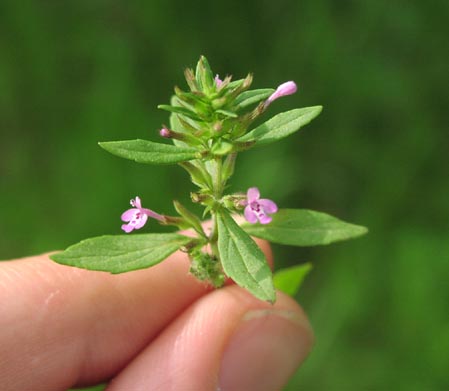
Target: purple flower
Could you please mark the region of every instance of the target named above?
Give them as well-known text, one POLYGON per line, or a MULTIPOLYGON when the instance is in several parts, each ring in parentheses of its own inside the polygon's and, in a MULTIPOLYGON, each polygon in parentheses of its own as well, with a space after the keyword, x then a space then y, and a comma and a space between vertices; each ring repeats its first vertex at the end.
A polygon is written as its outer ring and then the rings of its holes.
POLYGON ((218 74, 217 74, 214 79, 217 89, 218 87, 219 89, 222 84, 224 82, 220 79, 218 74))
POLYGON ((137 195, 135 199, 131 199, 130 203, 133 208, 125 211, 121 216, 121 220, 128 223, 121 226, 122 230, 123 230, 127 233, 129 233, 135 229, 139 229, 143 227, 147 221, 148 217, 154 218, 160 221, 164 221, 164 217, 153 211, 149 209, 142 208, 140 199, 137 195))
POLYGON ((278 211, 277 205, 271 200, 267 199, 260 199, 260 193, 257 187, 253 187, 248 189, 247 194, 247 199, 243 201, 243 205, 245 206, 244 215, 247 221, 253 224, 258 221, 262 224, 267 224, 272 221, 272 217, 267 214, 272 214, 278 211))
POLYGON ((275 100, 281 97, 293 94, 297 91, 297 85, 292 81, 288 81, 278 86, 276 90, 267 100, 265 104, 267 106, 273 102, 275 100))

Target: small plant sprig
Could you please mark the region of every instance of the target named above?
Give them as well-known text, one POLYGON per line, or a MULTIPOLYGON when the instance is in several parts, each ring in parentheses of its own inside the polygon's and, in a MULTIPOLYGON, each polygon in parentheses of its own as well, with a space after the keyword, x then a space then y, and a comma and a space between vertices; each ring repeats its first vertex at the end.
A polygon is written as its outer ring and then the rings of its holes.
MULTIPOLYGON (((187 92, 177 87, 169 105, 158 105, 159 108, 170 112, 170 126, 163 126, 159 133, 162 138, 172 140, 172 145, 139 139, 98 143, 102 148, 115 155, 141 163, 156 164, 177 164, 185 170, 198 189, 191 193, 192 202, 204 207, 203 217, 199 217, 177 201, 173 201, 177 216, 160 214, 144 207, 139 197, 132 198, 131 207, 122 214, 124 235, 109 235, 84 240, 51 257, 58 263, 93 270, 121 273, 152 266, 162 261, 173 252, 181 250, 187 253, 191 262, 190 273, 218 288, 222 286, 228 276, 259 299, 272 302, 276 299, 272 273, 262 252, 250 235, 285 245, 302 246, 322 245, 359 236, 367 232, 366 228, 344 222, 326 214, 305 209, 279 209, 274 201, 261 197, 257 187, 251 187, 244 193, 226 194, 227 183, 233 174, 238 153, 283 139, 307 124, 321 112, 321 106, 294 109, 277 115, 258 126, 253 127, 254 121, 264 114, 276 99, 293 94, 298 90, 293 80, 282 84, 276 89, 250 89, 253 77, 250 73, 243 79, 233 81, 230 75, 221 79, 211 71, 207 59, 202 55, 195 70, 186 69, 185 76, 189 88, 187 92), (140 230, 149 219, 154 219, 161 224, 195 232, 194 237, 176 233, 129 234, 134 230, 140 230), (202 219, 207 217, 213 222, 210 231, 203 228, 202 219), (239 225, 233 216, 243 213, 247 222, 239 225)), ((305 272, 293 271, 301 280, 305 272)))

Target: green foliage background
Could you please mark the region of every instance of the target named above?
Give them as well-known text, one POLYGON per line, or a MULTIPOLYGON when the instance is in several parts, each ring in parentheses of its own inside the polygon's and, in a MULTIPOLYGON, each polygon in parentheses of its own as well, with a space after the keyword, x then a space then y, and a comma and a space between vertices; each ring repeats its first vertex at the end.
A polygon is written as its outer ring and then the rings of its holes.
POLYGON ((276 200, 280 206, 320 210, 369 227, 370 234, 356 241, 313 249, 275 248, 278 266, 313 260, 314 268, 298 297, 310 316, 318 338, 313 353, 287 389, 381 389, 434 390, 448 387, 447 356, 449 349, 449 211, 447 89, 449 63, 447 49, 449 1, 418 2, 378 0, 237 1, 217 3, 209 1, 59 1, 3 0, 0 4, 0 209, 0 258, 18 257, 61 248, 90 236, 120 233, 119 217, 131 197, 140 195, 145 205, 162 212, 172 213, 171 199, 187 200, 188 179, 179 167, 143 166, 108 155, 97 146, 97 141, 138 138, 157 140, 157 129, 169 120, 166 113, 156 109, 156 104, 168 102, 174 84, 183 85, 183 67, 195 65, 200 54, 206 54, 215 72, 240 77, 254 71, 256 88, 273 87, 289 79, 299 82, 299 93, 274 103, 271 112, 323 103, 324 113, 297 135, 279 143, 241 155, 233 189, 238 190, 257 185, 265 196, 276 200))

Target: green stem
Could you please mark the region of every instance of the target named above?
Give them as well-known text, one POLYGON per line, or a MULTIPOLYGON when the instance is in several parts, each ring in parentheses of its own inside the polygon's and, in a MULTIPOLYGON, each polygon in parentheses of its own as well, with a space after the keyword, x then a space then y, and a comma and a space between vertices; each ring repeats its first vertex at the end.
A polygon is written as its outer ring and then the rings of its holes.
POLYGON ((216 213, 213 213, 212 220, 213 218, 213 228, 211 234, 209 238, 209 242, 211 249, 212 252, 216 259, 219 259, 218 242, 218 234, 217 217, 216 213))
POLYGON ((221 200, 223 191, 222 174, 222 158, 220 157, 215 157, 215 168, 213 174, 214 175, 213 179, 213 183, 214 189, 213 188, 215 200, 221 200))
MULTIPOLYGON (((212 179, 213 189, 212 189, 214 197, 217 202, 220 201, 223 195, 224 184, 222 182, 222 157, 216 157, 213 161, 214 165, 210 172, 212 179)), ((217 246, 218 236, 218 229, 217 225, 216 208, 212 211, 213 228, 209 238, 209 242, 213 255, 219 260, 218 244, 217 246)))

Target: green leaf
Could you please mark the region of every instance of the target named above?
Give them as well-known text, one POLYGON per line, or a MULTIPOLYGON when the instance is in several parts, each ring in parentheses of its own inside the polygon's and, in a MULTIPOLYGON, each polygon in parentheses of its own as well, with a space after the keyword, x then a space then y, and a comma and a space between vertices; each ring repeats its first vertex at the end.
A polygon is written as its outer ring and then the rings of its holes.
POLYGON ((218 236, 218 246, 220 257, 224 271, 230 277, 240 286, 246 289, 259 299, 274 302, 276 297, 272 278, 272 274, 262 251, 248 234, 243 231, 226 211, 217 214, 218 236))
POLYGON ((237 114, 230 111, 219 109, 214 111, 216 112, 214 113, 218 113, 224 115, 225 117, 232 118, 237 118, 238 116, 237 114))
POLYGON ((100 142, 99 145, 106 150, 114 155, 141 163, 156 164, 168 164, 177 163, 194 159, 198 157, 195 149, 186 147, 163 144, 139 139, 132 140, 105 142, 100 142))
POLYGON ((307 274, 311 271, 312 267, 311 263, 306 263, 304 264, 298 265, 287 268, 281 269, 275 272, 273 278, 275 288, 285 293, 290 296, 295 297, 303 281, 307 274))
POLYGON ((232 89, 237 88, 241 86, 245 80, 246 79, 239 79, 237 80, 231 81, 228 86, 229 89, 232 89))
POLYGON ((349 239, 357 237, 367 233, 369 231, 365 227, 348 223, 338 219, 325 213, 302 209, 282 209, 273 215, 273 220, 268 224, 263 225, 258 223, 253 225, 246 223, 241 226, 248 234, 273 242, 286 245, 301 246, 307 246, 326 245, 335 242, 349 239))
POLYGON ((190 110, 186 108, 178 106, 173 106, 162 104, 157 106, 158 108, 169 112, 181 114, 195 120, 201 120, 201 119, 197 114, 190 110))
POLYGON ((204 91, 209 92, 215 88, 214 77, 209 64, 205 56, 201 56, 197 64, 195 78, 201 89, 206 90, 204 91))
POLYGON ((190 175, 192 182, 201 188, 206 187, 212 188, 212 181, 210 176, 205 169, 203 164, 199 160, 194 162, 183 162, 178 164, 187 171, 190 175))
MULTIPOLYGON (((172 112, 170 115, 170 129, 180 133, 185 133, 189 134, 190 133, 195 132, 199 129, 194 128, 193 124, 190 124, 191 119, 176 113, 172 112)), ((179 99, 175 94, 171 98, 170 104, 175 107, 180 105, 179 99)), ((173 144, 177 146, 188 146, 185 142, 178 140, 172 139, 173 144)))
POLYGON ((92 270, 104 271, 116 274, 150 267, 160 262, 184 245, 192 241, 192 238, 173 233, 161 234, 150 234, 120 235, 109 235, 87 239, 69 247, 64 251, 50 256, 51 259, 61 264, 92 270))
POLYGON ((304 108, 296 109, 279 114, 264 123, 243 136, 237 139, 237 141, 256 141, 256 145, 262 145, 270 143, 286 137, 295 132, 319 115, 322 109, 322 106, 313 106, 304 108))
POLYGON ((222 170, 222 180, 225 184, 226 183, 228 179, 232 176, 234 172, 236 159, 237 157, 237 153, 230 153, 226 158, 223 163, 222 170))
POLYGON ((211 151, 214 155, 221 156, 229 154, 233 149, 233 144, 221 138, 216 140, 211 149, 211 151))
POLYGON ((239 110, 268 98, 275 90, 270 88, 266 89, 258 89, 254 90, 246 91, 240 94, 235 100, 236 105, 236 109, 239 110))
POLYGON ((206 234, 205 234, 200 220, 195 214, 191 212, 178 201, 174 199, 173 203, 176 210, 193 229, 201 235, 201 236, 206 237, 206 234))

